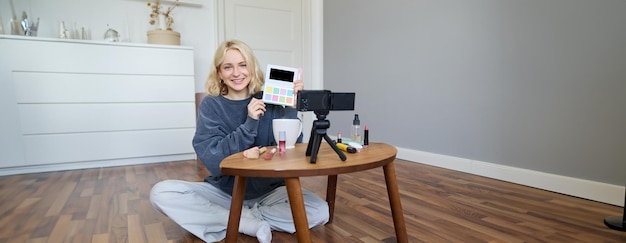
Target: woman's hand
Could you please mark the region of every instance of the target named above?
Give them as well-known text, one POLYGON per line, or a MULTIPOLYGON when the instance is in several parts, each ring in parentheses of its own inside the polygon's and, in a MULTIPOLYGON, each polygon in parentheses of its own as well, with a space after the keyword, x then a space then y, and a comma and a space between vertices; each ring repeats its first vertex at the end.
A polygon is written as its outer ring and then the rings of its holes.
POLYGON ((294 82, 294 98, 295 102, 294 103, 293 108, 297 108, 297 104, 298 100, 297 95, 299 90, 300 91, 304 89, 304 82, 301 80, 297 80, 295 81, 294 82))
POLYGON ((304 89, 304 82, 301 80, 298 80, 294 81, 294 93, 297 94, 297 92, 304 89))
POLYGON ((265 103, 261 100, 260 99, 252 98, 250 102, 247 107, 248 109, 248 116, 252 117, 253 119, 257 120, 262 116, 263 116, 266 111, 266 107, 265 103))
POLYGON ((297 109, 298 98, 297 96, 298 92, 304 89, 304 82, 300 79, 302 79, 302 75, 303 69, 299 67, 298 72, 299 70, 297 80, 294 81, 294 104, 292 107, 297 109))

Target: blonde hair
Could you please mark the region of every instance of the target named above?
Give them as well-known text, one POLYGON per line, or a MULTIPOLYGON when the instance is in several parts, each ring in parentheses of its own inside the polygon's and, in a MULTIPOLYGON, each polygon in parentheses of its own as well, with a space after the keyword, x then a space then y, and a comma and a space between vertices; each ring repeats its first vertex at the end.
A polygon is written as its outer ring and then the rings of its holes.
POLYGON ((261 90, 264 83, 264 75, 252 50, 247 44, 239 40, 229 40, 223 42, 217 49, 214 56, 213 66, 210 71, 205 85, 206 91, 209 95, 217 96, 218 95, 224 95, 228 94, 228 87, 222 81, 219 75, 220 66, 222 65, 227 51, 230 50, 236 50, 241 53, 246 63, 247 69, 249 73, 250 82, 248 86, 248 93, 251 95, 261 90))

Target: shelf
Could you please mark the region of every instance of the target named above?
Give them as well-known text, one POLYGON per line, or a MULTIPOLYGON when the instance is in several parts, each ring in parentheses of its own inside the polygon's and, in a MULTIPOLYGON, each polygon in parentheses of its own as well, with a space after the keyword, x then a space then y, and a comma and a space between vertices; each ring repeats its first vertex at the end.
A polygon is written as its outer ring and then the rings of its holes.
MULTIPOLYGON (((198 8, 202 7, 202 0, 179 0, 179 6, 197 7, 198 8)), ((161 0, 162 3, 167 4, 171 4, 175 3, 175 0, 161 0)), ((149 1, 143 0, 134 0, 132 1, 138 1, 147 2, 149 1)), ((154 0, 150 1, 153 2, 154 0)))

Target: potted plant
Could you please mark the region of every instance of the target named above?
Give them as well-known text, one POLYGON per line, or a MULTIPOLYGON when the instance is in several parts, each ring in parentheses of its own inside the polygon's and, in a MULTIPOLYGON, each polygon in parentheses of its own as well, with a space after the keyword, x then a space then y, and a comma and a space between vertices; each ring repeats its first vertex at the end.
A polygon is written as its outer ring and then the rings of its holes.
POLYGON ((172 25, 174 21, 172 15, 172 11, 179 4, 179 0, 177 0, 164 11, 162 9, 162 5, 160 0, 155 0, 155 3, 149 2, 146 4, 151 8, 150 19, 149 23, 156 26, 157 29, 149 30, 147 34, 148 38, 148 43, 153 44, 180 45, 180 33, 172 30, 172 25))

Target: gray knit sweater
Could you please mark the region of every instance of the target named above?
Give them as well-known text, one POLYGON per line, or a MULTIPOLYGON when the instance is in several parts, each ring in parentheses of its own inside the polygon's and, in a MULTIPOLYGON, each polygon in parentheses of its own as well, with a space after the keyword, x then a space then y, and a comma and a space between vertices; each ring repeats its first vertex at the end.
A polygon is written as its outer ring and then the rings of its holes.
MULTIPOLYGON (((209 171, 211 175, 204 180, 225 192, 232 195, 234 176, 222 176, 219 165, 223 159, 230 155, 255 146, 272 146, 276 145, 272 131, 272 118, 297 118, 297 110, 293 108, 267 104, 265 113, 258 121, 247 115, 247 106, 251 99, 239 100, 230 100, 220 95, 216 96, 207 95, 202 101, 199 107, 197 126, 193 141, 193 146, 198 157, 209 171)), ((262 196, 285 183, 283 178, 248 178, 246 185, 245 199, 252 199, 262 196)), ((297 141, 299 142, 303 139, 301 134, 297 141)))

